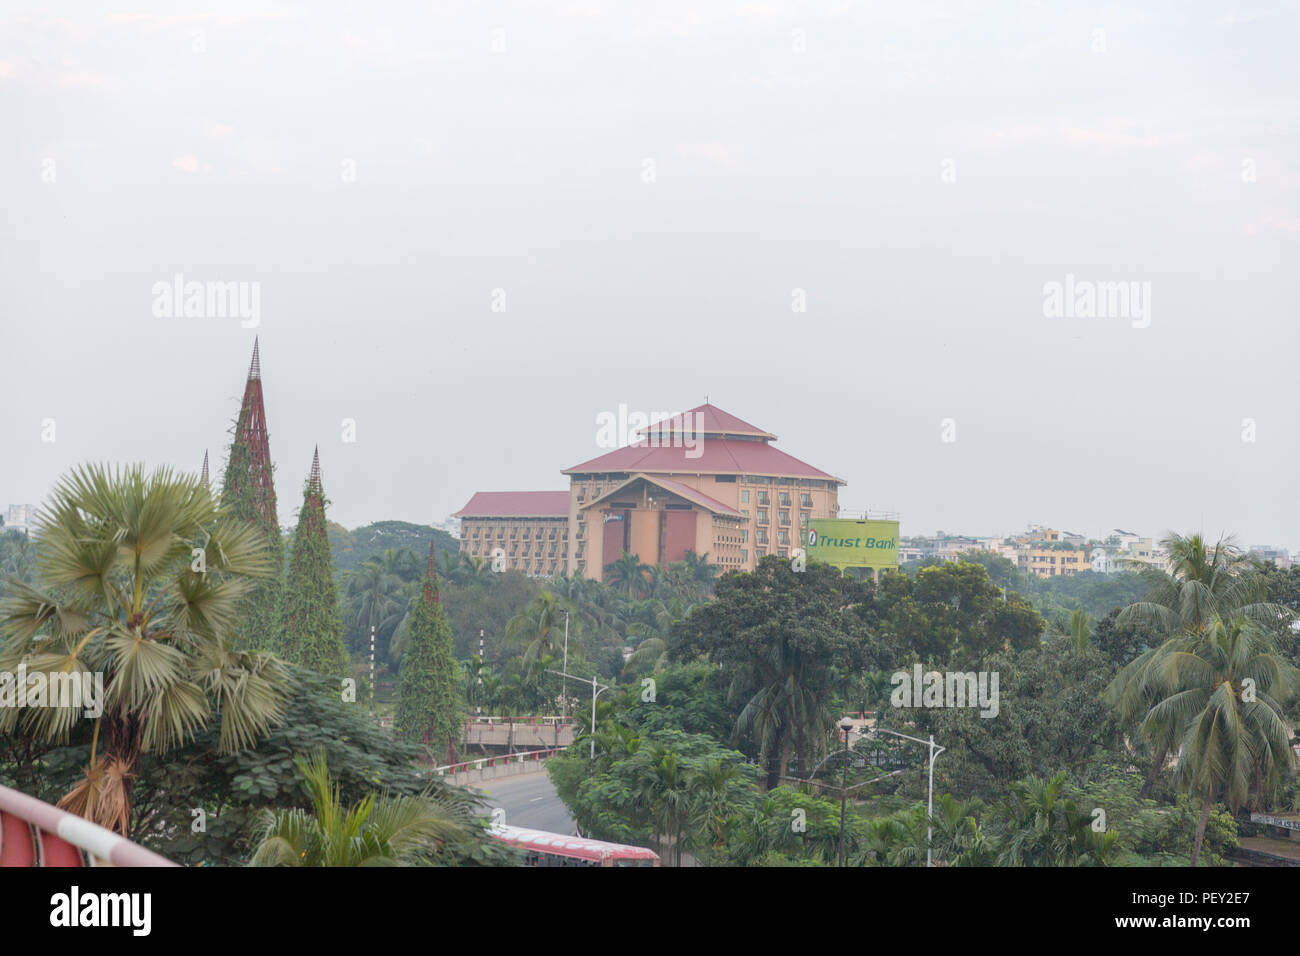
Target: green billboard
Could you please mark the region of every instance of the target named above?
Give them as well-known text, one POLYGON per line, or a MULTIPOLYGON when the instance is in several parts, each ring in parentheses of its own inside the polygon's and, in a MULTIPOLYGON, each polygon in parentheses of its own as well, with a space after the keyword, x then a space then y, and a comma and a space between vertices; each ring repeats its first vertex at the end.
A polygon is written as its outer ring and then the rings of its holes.
POLYGON ((881 569, 898 568, 898 521, 842 519, 812 519, 807 535, 806 548, 807 558, 839 567, 861 567, 881 569))

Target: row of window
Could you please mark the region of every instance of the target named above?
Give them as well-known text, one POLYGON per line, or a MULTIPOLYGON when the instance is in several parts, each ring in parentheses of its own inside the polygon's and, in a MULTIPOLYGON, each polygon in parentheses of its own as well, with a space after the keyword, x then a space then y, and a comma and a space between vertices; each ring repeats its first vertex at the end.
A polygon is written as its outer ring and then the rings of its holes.
MULTIPOLYGON (((792 505, 792 497, 790 493, 782 491, 778 493, 778 502, 781 507, 789 509, 792 505)), ((771 502, 769 491, 757 491, 755 502, 760 506, 769 506, 771 502)), ((812 495, 806 492, 800 494, 800 507, 809 509, 813 507, 812 495)), ((742 488, 740 495, 740 504, 751 504, 751 491, 742 488)))

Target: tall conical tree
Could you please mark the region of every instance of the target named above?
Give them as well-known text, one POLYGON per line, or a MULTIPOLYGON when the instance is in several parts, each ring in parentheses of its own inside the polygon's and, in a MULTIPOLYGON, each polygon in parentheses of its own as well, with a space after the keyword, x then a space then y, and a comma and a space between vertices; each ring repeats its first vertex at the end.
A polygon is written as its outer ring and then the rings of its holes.
POLYGON ((304 499, 293 538, 287 578, 283 593, 283 644, 280 655, 291 662, 330 676, 344 676, 349 668, 343 642, 343 624, 333 569, 325 515, 325 503, 317 448, 309 476, 304 487, 304 499))
POLYGON ((243 399, 229 448, 221 495, 222 508, 232 518, 251 522, 263 532, 275 573, 260 584, 245 603, 233 642, 239 650, 276 650, 280 644, 281 598, 284 559, 283 544, 279 526, 260 369, 258 343, 256 339, 243 399))
POLYGON ((395 731, 400 738, 423 743, 439 758, 445 753, 448 764, 455 761, 455 747, 461 728, 462 709, 459 693, 451 630, 440 602, 434 546, 431 541, 426 574, 421 594, 412 603, 408 637, 401 665, 398 704, 394 722, 395 731))

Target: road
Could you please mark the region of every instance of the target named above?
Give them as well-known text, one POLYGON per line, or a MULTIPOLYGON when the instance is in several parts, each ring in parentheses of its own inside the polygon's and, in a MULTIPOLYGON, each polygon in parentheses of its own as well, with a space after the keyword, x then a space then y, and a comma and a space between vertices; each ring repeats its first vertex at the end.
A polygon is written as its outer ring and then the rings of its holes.
POLYGON ((512 826, 528 828, 569 835, 574 834, 574 824, 567 810, 555 791, 548 774, 544 771, 486 782, 475 788, 486 795, 486 803, 489 808, 502 808, 505 812, 505 824, 512 826))

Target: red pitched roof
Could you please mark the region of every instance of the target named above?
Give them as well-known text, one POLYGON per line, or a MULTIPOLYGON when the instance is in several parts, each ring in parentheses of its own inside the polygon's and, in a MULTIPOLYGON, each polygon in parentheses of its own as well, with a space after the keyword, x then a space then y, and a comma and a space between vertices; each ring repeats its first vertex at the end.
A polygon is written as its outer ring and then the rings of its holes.
POLYGON ((643 431, 645 435, 686 433, 703 435, 709 437, 720 437, 728 435, 745 436, 775 440, 776 436, 738 418, 713 405, 706 403, 677 416, 656 422, 643 431))
POLYGON ((628 486, 637 481, 644 480, 712 512, 733 517, 741 517, 741 513, 726 504, 682 483, 644 474, 637 474, 613 488, 601 496, 582 506, 578 510, 586 510, 620 493, 628 486))
POLYGON ((774 436, 710 404, 705 404, 684 413, 681 419, 667 419, 650 426, 644 431, 648 438, 563 470, 561 474, 612 472, 674 474, 728 474, 821 479, 846 484, 842 480, 777 449, 769 443, 774 436))
POLYGON ((477 492, 470 500, 454 517, 568 517, 570 494, 566 491, 533 491, 529 492, 477 492))
POLYGON ((833 481, 841 484, 845 482, 761 441, 716 439, 704 438, 694 448, 676 447, 652 447, 644 443, 625 447, 563 470, 562 474, 611 472, 677 474, 744 474, 783 477, 813 478, 833 481))

